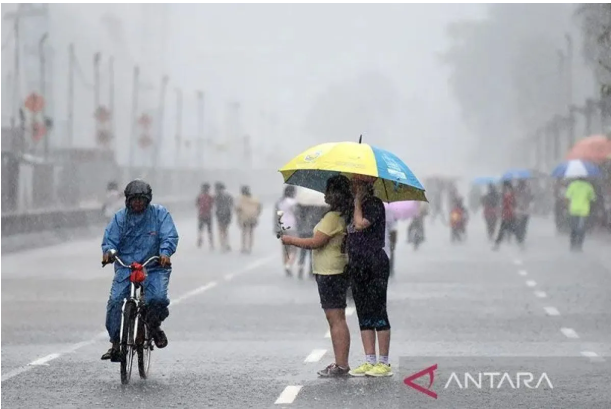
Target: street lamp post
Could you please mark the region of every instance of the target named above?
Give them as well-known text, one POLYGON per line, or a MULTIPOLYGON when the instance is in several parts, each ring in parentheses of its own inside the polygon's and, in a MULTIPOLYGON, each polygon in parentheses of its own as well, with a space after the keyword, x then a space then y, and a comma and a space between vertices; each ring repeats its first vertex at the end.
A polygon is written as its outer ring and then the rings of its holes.
POLYGON ((47 127, 46 114, 45 105, 46 107, 45 78, 45 65, 44 44, 48 37, 48 33, 45 33, 41 38, 39 42, 40 73, 40 80, 41 96, 45 102, 42 106, 41 112, 42 116, 42 126, 44 130, 44 154, 45 160, 49 160, 49 133, 47 127))
POLYGON ((69 46, 69 58, 68 81, 68 127, 67 131, 68 141, 68 149, 71 149, 73 144, 74 126, 74 64, 75 56, 74 45, 72 42, 69 46))
POLYGON ((131 136, 129 146, 129 163, 128 165, 130 173, 130 178, 134 177, 133 176, 135 147, 137 138, 138 108, 139 86, 139 80, 140 70, 138 66, 134 66, 133 81, 132 106, 132 123, 131 136))

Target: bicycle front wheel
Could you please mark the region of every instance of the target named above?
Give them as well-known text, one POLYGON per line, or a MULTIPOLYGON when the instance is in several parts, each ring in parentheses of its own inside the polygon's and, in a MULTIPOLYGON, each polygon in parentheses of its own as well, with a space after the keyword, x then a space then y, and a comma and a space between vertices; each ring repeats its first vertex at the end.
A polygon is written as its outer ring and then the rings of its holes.
POLYGON ((138 357, 138 366, 139 374, 142 379, 146 379, 148 375, 150 364, 152 348, 152 343, 148 329, 148 328, 141 316, 140 315, 138 322, 138 327, 137 336, 138 340, 136 349, 138 357))
POLYGON ((122 331, 121 350, 120 352, 121 356, 120 369, 121 380, 122 384, 128 384, 131 378, 132 366, 135 351, 134 348, 134 335, 136 315, 136 305, 132 302, 126 302, 122 319, 122 331))

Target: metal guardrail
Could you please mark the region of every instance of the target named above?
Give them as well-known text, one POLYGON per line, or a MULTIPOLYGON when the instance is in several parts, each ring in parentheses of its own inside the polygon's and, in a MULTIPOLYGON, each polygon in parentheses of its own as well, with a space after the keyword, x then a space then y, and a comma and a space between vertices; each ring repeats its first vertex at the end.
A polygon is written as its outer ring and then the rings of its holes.
MULTIPOLYGON (((50 209, 16 213, 5 213, 1 215, 1 233, 3 237, 20 234, 40 232, 58 229, 67 229, 106 223, 107 220, 103 213, 101 205, 97 206, 92 205, 84 208, 50 210, 50 209)), ((163 199, 155 202, 163 205, 173 212, 194 211, 194 198, 173 198, 171 199, 163 199)))

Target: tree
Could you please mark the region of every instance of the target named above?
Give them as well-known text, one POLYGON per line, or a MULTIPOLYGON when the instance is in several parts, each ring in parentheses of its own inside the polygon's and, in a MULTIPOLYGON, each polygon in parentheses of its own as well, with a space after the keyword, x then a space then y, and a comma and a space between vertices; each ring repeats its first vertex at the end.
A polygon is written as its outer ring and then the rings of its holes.
POLYGON ((545 5, 493 4, 488 7, 488 15, 485 19, 456 22, 447 28, 447 35, 451 42, 449 48, 443 56, 443 60, 451 69, 450 86, 459 104, 466 123, 481 140, 486 150, 497 156, 505 156, 504 147, 498 140, 522 138, 548 120, 552 115, 568 108, 568 101, 565 97, 566 87, 561 56, 564 48, 564 36, 572 9, 565 5, 545 5))
POLYGON ((607 3, 600 4, 583 4, 578 7, 575 14, 580 21, 583 38, 583 50, 586 60, 593 66, 597 80, 600 82, 603 93, 609 92, 611 95, 611 4, 607 3))

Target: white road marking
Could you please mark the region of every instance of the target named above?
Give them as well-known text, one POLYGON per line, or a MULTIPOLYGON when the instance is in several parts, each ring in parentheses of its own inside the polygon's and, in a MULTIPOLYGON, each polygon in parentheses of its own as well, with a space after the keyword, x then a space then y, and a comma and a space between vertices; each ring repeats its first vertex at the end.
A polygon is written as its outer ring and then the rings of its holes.
POLYGON ((551 316, 559 316, 560 314, 558 310, 554 307, 546 307, 544 308, 547 314, 551 316))
POLYGON ((302 387, 301 385, 288 385, 283 391, 280 395, 275 402, 275 404, 291 404, 296 398, 302 387))
POLYGON ((347 307, 345 310, 345 314, 346 316, 350 316, 354 314, 356 310, 355 307, 347 307))
MULTIPOLYGON (((80 342, 72 345, 65 349, 59 352, 50 354, 35 360, 29 364, 15 369, 1 376, 1 382, 4 382, 20 374, 28 371, 37 366, 48 366, 48 362, 58 358, 65 354, 72 353, 81 348, 99 341, 107 337, 107 331, 102 331, 89 340, 80 342)), ((214 287, 219 283, 212 281, 171 301, 170 309, 175 305, 189 298, 202 293, 214 287)), ((271 255, 260 259, 246 266, 233 274, 234 276, 246 273, 278 257, 275 255, 271 255)))
POLYGON ((323 349, 315 349, 308 355, 304 361, 304 362, 308 363, 309 362, 317 362, 324 356, 327 351, 323 349))
POLYGON ((525 270, 521 270, 517 273, 521 276, 525 276, 527 275, 527 271, 525 270))
POLYGON ((527 282, 526 280, 526 285, 529 287, 534 287, 536 286, 536 282, 532 280, 528 280, 527 282))
POLYGON ((519 259, 515 259, 514 262, 514 264, 520 266, 518 265, 522 265, 522 260, 519 259))
POLYGON ((172 301, 171 303, 175 305, 176 304, 181 302, 193 296, 204 292, 215 287, 218 283, 216 281, 212 281, 191 291, 172 301))
POLYGON ((569 328, 561 328, 561 332, 568 338, 576 339, 580 337, 578 335, 573 329, 569 328))
POLYGON ((49 366, 48 362, 59 357, 61 355, 57 353, 54 353, 38 359, 30 363, 29 364, 29 365, 38 366, 49 366))
POLYGON ((327 338, 331 338, 331 335, 330 330, 326 330, 328 331, 326 332, 324 337, 327 338))
POLYGON ((230 274, 232 273, 225 275, 225 277, 224 277, 226 281, 230 281, 234 276, 234 274, 230 274))
POLYGON ((547 294, 545 292, 541 291, 534 291, 535 296, 539 298, 546 298, 547 296, 547 294))
POLYGON ((583 351, 582 350, 581 355, 590 359, 591 361, 596 362, 605 362, 605 359, 594 352, 588 351, 583 351))

